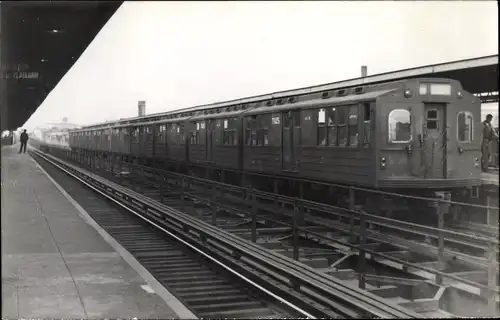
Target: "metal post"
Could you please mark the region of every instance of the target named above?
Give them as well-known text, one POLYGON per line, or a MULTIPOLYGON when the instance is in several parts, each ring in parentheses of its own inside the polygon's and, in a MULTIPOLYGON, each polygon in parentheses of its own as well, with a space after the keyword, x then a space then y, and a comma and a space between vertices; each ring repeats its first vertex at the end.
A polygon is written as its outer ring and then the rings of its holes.
POLYGON ((181 210, 181 211, 185 212, 185 201, 184 197, 185 189, 185 178, 182 178, 180 181, 181 185, 180 192, 180 196, 181 204, 180 202, 181 210))
POLYGON ((212 205, 211 203, 212 211, 212 224, 215 226, 217 226, 217 218, 218 208, 217 199, 217 195, 219 191, 217 186, 216 185, 213 189, 212 198, 212 205))
POLYGON ((293 242, 293 259, 298 261, 300 257, 299 250, 299 231, 300 209, 300 204, 298 200, 295 200, 294 207, 293 224, 292 228, 293 242))
MULTIPOLYGON (((444 216, 447 212, 449 207, 449 203, 445 203, 438 201, 436 207, 438 218, 438 259, 439 271, 443 271, 445 267, 444 254, 444 232, 443 234, 444 226, 444 216)), ((450 201, 450 193, 445 193, 439 195, 442 200, 450 201)), ((441 275, 436 275, 436 285, 442 285, 443 279, 441 275)))
POLYGON ((359 254, 358 266, 359 280, 359 289, 365 289, 366 285, 365 273, 366 259, 365 245, 366 241, 366 219, 364 211, 360 209, 360 216, 359 221, 360 227, 360 231, 359 254))
POLYGON ((495 317, 497 316, 496 294, 493 290, 497 287, 498 281, 498 274, 496 268, 496 261, 497 251, 496 253, 497 247, 493 241, 489 245, 489 250, 488 281, 488 308, 490 311, 490 316, 495 317))
POLYGON ((300 199, 304 199, 304 186, 305 182, 301 181, 299 181, 299 197, 300 199))
POLYGON ((160 191, 159 189, 160 197, 160 202, 163 203, 164 199, 164 194, 165 182, 165 178, 162 174, 162 176, 160 180, 160 191))
POLYGON ((251 229, 252 235, 252 242, 254 242, 255 243, 257 239, 257 221, 258 205, 256 193, 255 189, 254 191, 251 195, 252 201, 252 225, 251 229))
MULTIPOLYGON (((350 211, 350 220, 349 218, 350 224, 350 242, 353 243, 356 241, 356 236, 354 231, 355 221, 354 213, 350 211)), ((349 187, 349 210, 354 212, 355 208, 355 193, 353 189, 349 187)))
POLYGON ((119 182, 122 186, 123 184, 123 162, 121 158, 118 165, 119 167, 119 182))

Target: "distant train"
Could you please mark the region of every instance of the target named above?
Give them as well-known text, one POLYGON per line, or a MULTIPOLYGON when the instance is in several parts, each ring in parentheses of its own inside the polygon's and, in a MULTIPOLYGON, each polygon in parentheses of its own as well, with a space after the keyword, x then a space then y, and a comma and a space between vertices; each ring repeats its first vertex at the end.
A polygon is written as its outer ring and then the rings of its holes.
POLYGON ((74 152, 112 155, 121 157, 128 161, 139 161, 151 164, 167 163, 202 167, 247 175, 264 174, 282 177, 290 177, 380 189, 428 191, 466 189, 480 185, 480 162, 481 108, 479 99, 463 89, 458 81, 439 78, 421 78, 330 90, 277 98, 248 98, 231 103, 221 103, 89 126, 69 131, 69 146, 74 152))

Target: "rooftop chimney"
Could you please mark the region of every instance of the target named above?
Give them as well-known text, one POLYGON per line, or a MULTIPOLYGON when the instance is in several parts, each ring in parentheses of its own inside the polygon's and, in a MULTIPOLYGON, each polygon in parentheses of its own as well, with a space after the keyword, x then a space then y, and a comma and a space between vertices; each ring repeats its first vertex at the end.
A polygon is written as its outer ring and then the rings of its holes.
POLYGON ((361 66, 361 77, 367 77, 367 66, 361 66))
POLYGON ((140 117, 145 116, 145 108, 146 102, 144 101, 138 101, 138 116, 140 117))

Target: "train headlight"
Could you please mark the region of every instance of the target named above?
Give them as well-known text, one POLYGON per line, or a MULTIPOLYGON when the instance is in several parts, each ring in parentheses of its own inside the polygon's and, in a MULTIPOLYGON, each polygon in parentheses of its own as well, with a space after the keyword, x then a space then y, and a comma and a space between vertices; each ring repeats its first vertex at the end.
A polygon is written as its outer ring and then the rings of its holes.
POLYGON ((464 152, 464 149, 462 147, 458 147, 458 150, 460 154, 464 152))
POLYGON ((386 170, 386 159, 385 157, 381 157, 380 160, 380 169, 384 170, 385 168, 386 170))
POLYGON ((406 91, 405 89, 404 95, 406 98, 410 98, 412 95, 412 91, 408 89, 406 91))
POLYGON ((462 98, 463 97, 463 93, 460 91, 458 91, 457 94, 458 98, 462 98))

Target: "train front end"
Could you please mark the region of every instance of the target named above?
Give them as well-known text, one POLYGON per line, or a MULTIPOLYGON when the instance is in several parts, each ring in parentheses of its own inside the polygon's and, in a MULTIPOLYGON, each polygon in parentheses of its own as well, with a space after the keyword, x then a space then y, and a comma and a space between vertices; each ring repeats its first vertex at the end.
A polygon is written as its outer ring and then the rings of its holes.
POLYGON ((433 191, 470 191, 481 185, 481 109, 480 100, 469 92, 465 92, 458 81, 448 79, 428 78, 405 82, 400 90, 380 99, 377 106, 382 134, 378 138, 377 180, 379 188, 386 189, 433 191))

